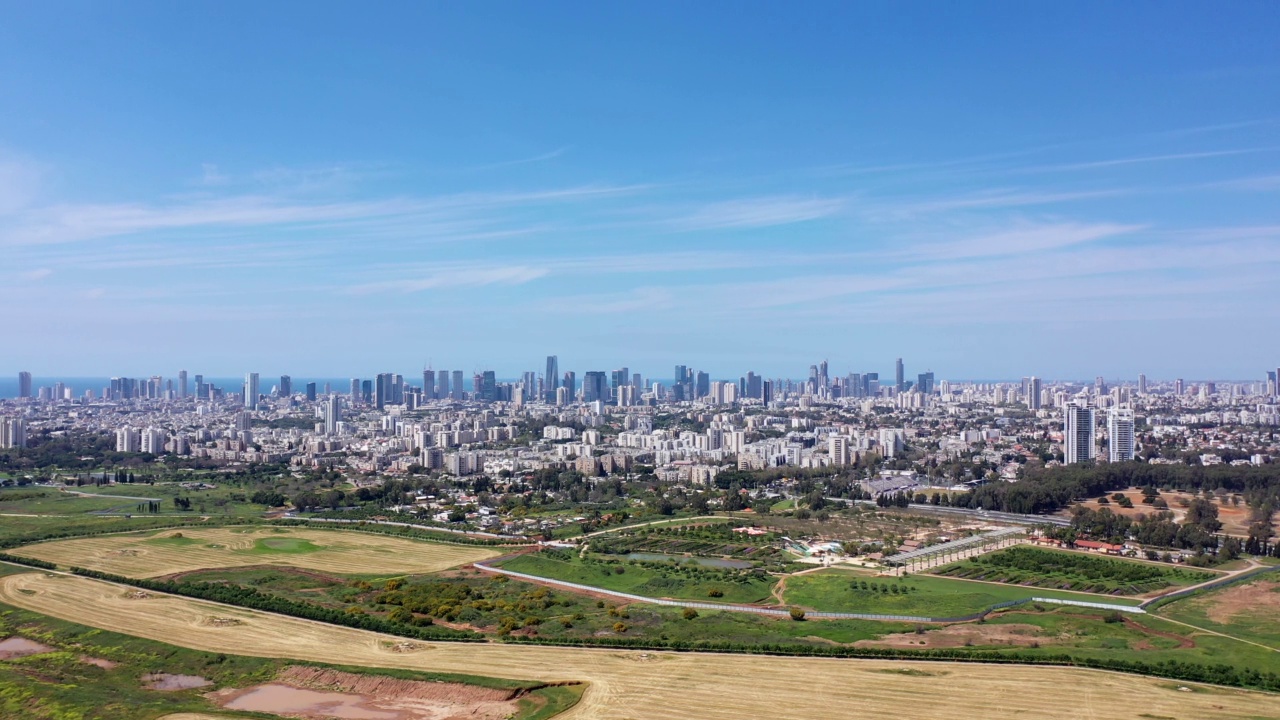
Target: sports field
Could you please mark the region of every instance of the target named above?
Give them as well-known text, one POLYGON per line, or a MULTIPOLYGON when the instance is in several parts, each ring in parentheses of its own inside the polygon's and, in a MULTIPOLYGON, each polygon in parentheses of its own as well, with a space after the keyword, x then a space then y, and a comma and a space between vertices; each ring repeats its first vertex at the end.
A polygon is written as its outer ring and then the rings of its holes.
POLYGON ((1280 696, 1229 689, 1209 688, 1153 678, 1067 668, 698 654, 415 642, 406 648, 402 639, 169 596, 129 599, 130 589, 93 580, 33 572, 0 578, 0 602, 98 627, 219 652, 355 664, 542 680, 584 680, 592 683, 581 703, 563 718, 614 720, 661 718, 673 720, 738 720, 767 715, 782 720, 839 717, 857 720, 895 716, 924 720, 1036 718, 1045 720, 1167 718, 1207 720, 1275 717, 1280 696), (233 617, 238 623, 216 621, 233 617))
POLYGON ((481 547, 440 544, 351 531, 264 527, 186 528, 48 542, 15 549, 13 553, 69 566, 77 566, 132 577, 153 577, 198 569, 277 564, 341 574, 380 573, 430 573, 498 555, 497 551, 481 547))

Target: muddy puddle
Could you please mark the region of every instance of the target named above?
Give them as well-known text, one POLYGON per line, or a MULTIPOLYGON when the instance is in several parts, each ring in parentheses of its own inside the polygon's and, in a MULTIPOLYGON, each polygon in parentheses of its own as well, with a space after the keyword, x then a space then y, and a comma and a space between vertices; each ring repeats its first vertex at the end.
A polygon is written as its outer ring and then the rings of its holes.
POLYGON ((52 652, 54 648, 45 645, 25 638, 15 636, 0 641, 0 660, 6 660, 19 658, 42 653, 52 652))

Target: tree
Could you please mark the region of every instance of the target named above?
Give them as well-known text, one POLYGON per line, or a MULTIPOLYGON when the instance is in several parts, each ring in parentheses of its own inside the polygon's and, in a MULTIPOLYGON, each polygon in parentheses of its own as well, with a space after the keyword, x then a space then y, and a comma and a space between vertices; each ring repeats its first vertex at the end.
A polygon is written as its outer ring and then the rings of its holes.
POLYGON ((685 608, 682 613, 682 617, 686 620, 692 620, 698 617, 699 613, 693 608, 685 608))
POLYGON ((1198 497, 1191 500, 1185 518, 1185 524, 1195 526, 1203 530, 1207 533, 1215 533, 1222 527, 1222 523, 1218 520, 1218 507, 1207 499, 1198 497))
POLYGON ((797 607, 791 607, 789 610, 789 615, 793 621, 804 621, 806 615, 805 611, 797 607))

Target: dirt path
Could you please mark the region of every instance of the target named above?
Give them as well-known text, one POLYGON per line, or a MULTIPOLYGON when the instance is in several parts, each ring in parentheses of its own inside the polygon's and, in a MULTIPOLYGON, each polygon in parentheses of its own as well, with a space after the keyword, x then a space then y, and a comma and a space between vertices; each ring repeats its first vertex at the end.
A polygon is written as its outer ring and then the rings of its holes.
POLYGON ((1164 621, 1184 626, 1206 634, 1214 635, 1234 640, 1268 650, 1272 652, 1280 652, 1280 649, 1275 648, 1256 642, 1248 640, 1224 633, 1196 626, 1185 622, 1162 616, 1157 616, 1164 621))

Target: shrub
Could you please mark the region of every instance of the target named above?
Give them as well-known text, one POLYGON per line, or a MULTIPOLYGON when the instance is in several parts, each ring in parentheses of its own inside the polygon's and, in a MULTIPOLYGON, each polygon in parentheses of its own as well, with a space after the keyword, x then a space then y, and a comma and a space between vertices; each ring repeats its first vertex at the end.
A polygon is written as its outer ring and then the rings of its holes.
POLYGON ((717 588, 713 588, 708 590, 707 594, 709 597, 718 598, 723 597, 724 594, 723 591, 717 588))
POLYGON ((682 617, 686 620, 691 620, 697 618, 700 614, 693 608, 685 608, 682 613, 682 617))
POLYGON ((805 620, 805 611, 799 608, 793 607, 789 609, 789 615, 793 621, 801 621, 805 620))

